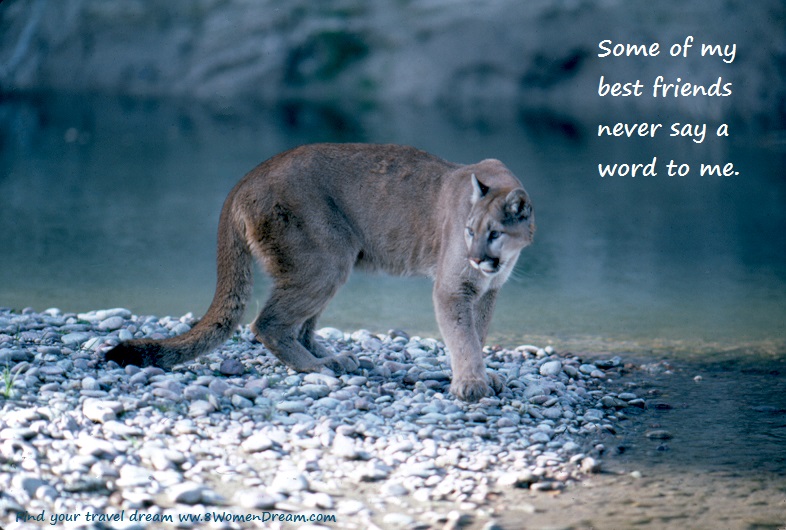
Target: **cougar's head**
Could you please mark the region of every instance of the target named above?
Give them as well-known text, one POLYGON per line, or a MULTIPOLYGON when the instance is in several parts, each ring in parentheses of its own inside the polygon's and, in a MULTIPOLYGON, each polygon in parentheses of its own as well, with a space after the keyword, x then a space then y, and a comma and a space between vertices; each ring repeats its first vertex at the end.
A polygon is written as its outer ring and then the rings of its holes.
POLYGON ((533 209, 527 192, 522 187, 496 189, 486 185, 472 173, 471 178, 473 188, 471 201, 472 205, 465 229, 465 238, 470 266, 479 271, 485 276, 491 277, 502 271, 509 274, 521 250, 532 242, 535 229, 533 209))

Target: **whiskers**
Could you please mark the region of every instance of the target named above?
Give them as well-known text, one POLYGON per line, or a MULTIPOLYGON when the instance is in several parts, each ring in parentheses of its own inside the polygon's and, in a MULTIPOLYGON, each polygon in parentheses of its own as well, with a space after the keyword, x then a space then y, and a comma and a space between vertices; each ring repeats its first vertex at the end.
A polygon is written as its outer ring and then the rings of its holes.
POLYGON ((527 270, 523 268, 518 266, 514 266, 508 278, 508 282, 516 284, 521 284, 528 283, 535 275, 532 270, 527 270))

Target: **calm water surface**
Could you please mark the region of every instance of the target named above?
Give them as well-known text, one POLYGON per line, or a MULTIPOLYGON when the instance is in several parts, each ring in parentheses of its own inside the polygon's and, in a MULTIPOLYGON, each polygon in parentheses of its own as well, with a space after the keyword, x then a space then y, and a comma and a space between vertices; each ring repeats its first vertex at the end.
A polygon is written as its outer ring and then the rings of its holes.
MULTIPOLYGON (((237 180, 259 162, 284 149, 313 141, 359 141, 409 143, 456 162, 471 163, 490 156, 503 160, 521 179, 535 201, 538 226, 535 244, 524 251, 512 281, 506 286, 496 313, 492 339, 505 343, 540 340, 568 343, 699 349, 703 345, 778 350, 783 343, 786 314, 786 187, 784 146, 764 137, 739 134, 726 141, 708 137, 703 144, 665 137, 644 142, 596 137, 597 124, 522 113, 511 107, 492 122, 444 109, 388 108, 340 109, 287 102, 264 108, 231 103, 205 108, 191 103, 44 96, 5 100, 0 107, 0 306, 41 310, 54 306, 70 312, 121 305, 141 314, 202 314, 213 296, 215 228, 223 199, 237 180), (741 175, 732 177, 667 177, 663 164, 670 158, 689 164, 734 162, 741 175), (599 178, 598 162, 646 162, 658 155, 659 175, 652 177, 599 178)), ((394 326, 422 334, 436 334, 428 280, 355 275, 321 320, 324 325, 384 331, 394 326)), ((266 280, 261 276, 248 312, 255 312, 265 300, 266 280)))

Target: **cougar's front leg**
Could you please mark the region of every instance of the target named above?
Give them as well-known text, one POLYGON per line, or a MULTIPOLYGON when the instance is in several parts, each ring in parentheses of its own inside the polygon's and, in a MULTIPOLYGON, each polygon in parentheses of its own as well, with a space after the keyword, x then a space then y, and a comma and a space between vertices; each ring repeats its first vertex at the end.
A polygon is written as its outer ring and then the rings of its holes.
POLYGON ((433 296, 436 316, 442 335, 451 355, 452 374, 451 393, 461 400, 474 402, 491 393, 489 381, 482 358, 482 346, 475 317, 475 304, 478 298, 474 287, 468 283, 455 287, 438 281, 435 285, 433 296))
POLYGON ((477 333, 482 347, 485 343, 487 336, 490 323, 493 313, 498 292, 498 289, 490 289, 480 296, 474 305, 475 309, 474 315, 475 319, 477 333))
MULTIPOLYGON (((483 294, 474 304, 474 314, 475 322, 480 344, 482 350, 486 340, 490 323, 493 313, 498 292, 498 289, 490 289, 483 294)), ((506 383, 505 377, 500 374, 492 372, 487 372, 490 385, 496 393, 502 392, 506 383)))

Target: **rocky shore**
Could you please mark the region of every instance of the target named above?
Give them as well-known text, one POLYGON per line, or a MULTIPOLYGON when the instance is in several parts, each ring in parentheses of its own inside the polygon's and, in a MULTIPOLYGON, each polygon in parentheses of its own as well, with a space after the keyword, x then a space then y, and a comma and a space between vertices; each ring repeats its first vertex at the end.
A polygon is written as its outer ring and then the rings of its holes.
POLYGON ((349 334, 329 327, 318 333, 335 351, 352 351, 361 363, 356 373, 337 376, 331 373, 299 374, 290 371, 253 342, 247 326, 214 353, 165 373, 157 368, 120 367, 102 362, 102 353, 117 342, 134 337, 164 337, 186 332, 195 321, 190 314, 180 318, 137 316, 122 308, 77 314, 51 309, 41 312, 0 310, 0 520, 6 530, 61 524, 70 528, 253 527, 262 523, 276 529, 294 522, 301 528, 502 528, 497 520, 507 495, 514 491, 557 491, 571 488, 586 475, 601 471, 604 441, 619 429, 619 422, 647 407, 643 399, 619 386, 618 377, 624 366, 619 357, 589 362, 569 353, 527 345, 511 349, 487 349, 487 366, 508 379, 504 392, 471 405, 457 400, 448 393, 450 369, 442 342, 411 336, 397 330, 379 336, 363 330, 349 334))

